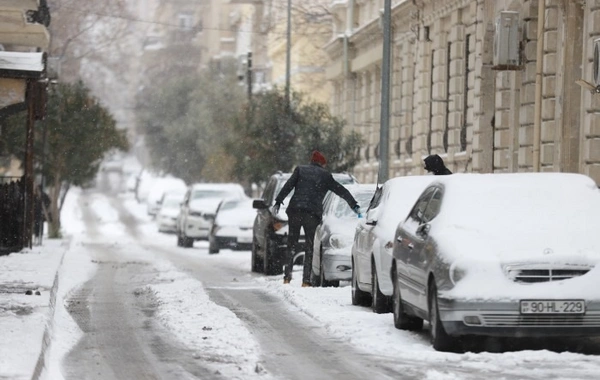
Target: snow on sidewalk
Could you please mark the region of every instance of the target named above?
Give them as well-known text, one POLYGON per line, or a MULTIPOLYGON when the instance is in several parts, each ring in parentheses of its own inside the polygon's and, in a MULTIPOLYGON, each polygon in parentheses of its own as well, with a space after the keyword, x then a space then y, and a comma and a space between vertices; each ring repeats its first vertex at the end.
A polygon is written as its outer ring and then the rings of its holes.
POLYGON ((64 254, 68 248, 68 242, 64 240, 53 240, 45 239, 42 246, 38 246, 5 256, 0 256, 0 328, 2 339, 0 346, 0 378, 23 379, 31 379, 33 374, 39 373, 43 360, 43 349, 47 343, 47 328, 53 319, 55 296, 53 292, 56 288, 56 274, 61 264, 64 254))

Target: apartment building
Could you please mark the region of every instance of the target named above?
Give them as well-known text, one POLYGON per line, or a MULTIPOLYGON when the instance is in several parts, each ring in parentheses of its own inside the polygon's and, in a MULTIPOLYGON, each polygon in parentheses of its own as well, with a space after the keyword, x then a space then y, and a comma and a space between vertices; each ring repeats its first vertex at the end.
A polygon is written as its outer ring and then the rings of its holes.
MULTIPOLYGON (((392 56, 389 152, 390 176, 423 174, 423 158, 430 154, 440 154, 453 172, 503 172, 544 171, 581 172, 600 182, 600 126, 597 95, 599 54, 595 53, 595 40, 600 32, 600 1, 558 0, 444 0, 393 0, 392 5, 392 56)), ((348 128, 360 132, 366 141, 354 173, 363 182, 375 182, 378 170, 381 85, 382 30, 381 19, 384 0, 335 0, 329 9, 334 16, 333 36, 325 47, 331 61, 326 76, 333 84, 332 108, 335 114, 346 119, 348 128)))

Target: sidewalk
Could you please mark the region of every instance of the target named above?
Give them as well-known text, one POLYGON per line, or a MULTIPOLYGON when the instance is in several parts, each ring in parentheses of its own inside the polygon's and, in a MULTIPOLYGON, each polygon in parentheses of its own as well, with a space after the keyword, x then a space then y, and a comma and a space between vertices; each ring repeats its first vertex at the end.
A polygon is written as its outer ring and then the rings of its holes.
POLYGON ((0 379, 6 378, 15 379, 34 379, 38 377, 43 366, 45 348, 49 341, 54 312, 58 279, 57 273, 65 253, 69 249, 67 240, 55 240, 45 239, 42 246, 38 246, 5 256, 0 256, 0 379))

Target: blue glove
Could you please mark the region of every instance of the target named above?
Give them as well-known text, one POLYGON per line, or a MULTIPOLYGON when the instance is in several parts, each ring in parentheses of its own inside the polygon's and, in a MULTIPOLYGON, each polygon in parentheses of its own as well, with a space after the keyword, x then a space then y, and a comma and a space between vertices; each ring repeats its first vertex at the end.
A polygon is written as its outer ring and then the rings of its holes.
POLYGON ((356 205, 352 207, 353 212, 355 212, 358 216, 360 219, 361 215, 360 211, 360 207, 357 203, 356 205))

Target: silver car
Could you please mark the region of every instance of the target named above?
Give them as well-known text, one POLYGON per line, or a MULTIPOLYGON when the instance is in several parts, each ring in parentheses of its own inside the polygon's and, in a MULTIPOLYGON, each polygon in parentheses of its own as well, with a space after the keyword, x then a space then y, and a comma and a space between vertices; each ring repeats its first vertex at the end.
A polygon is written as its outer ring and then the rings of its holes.
MULTIPOLYGON (((323 221, 317 228, 315 233, 311 279, 312 286, 337 287, 340 281, 350 281, 352 276, 351 253, 351 247, 358 219, 356 214, 351 210, 347 203, 333 192, 329 192, 323 202, 323 221)), ((345 185, 359 204, 362 212, 364 213, 376 190, 377 184, 358 184, 354 185, 345 185)))
POLYGON ((370 305, 375 313, 385 313, 391 311, 391 299, 393 288, 391 276, 392 252, 394 233, 399 222, 405 219, 418 196, 434 180, 435 176, 405 176, 388 179, 376 192, 363 219, 360 219, 355 232, 353 245, 351 249, 352 257, 352 305, 370 305))
POLYGON ((421 329, 424 320, 429 320, 432 343, 436 350, 451 351, 458 349, 457 338, 466 335, 508 337, 591 336, 600 335, 600 258, 600 192, 592 179, 583 175, 559 173, 521 173, 517 174, 469 174, 440 177, 422 193, 406 219, 398 225, 394 239, 392 273, 394 283, 393 296, 394 323, 397 328, 410 330, 421 329))

